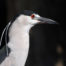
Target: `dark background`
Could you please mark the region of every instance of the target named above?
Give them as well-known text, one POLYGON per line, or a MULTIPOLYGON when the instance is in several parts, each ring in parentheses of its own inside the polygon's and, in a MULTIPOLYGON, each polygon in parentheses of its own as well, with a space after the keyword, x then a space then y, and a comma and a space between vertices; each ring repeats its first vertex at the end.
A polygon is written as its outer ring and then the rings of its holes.
POLYGON ((65 24, 66 20, 65 22, 65 0, 1 0, 0 3, 0 36, 2 32, 2 31, 5 26, 13 17, 15 15, 19 12, 21 12, 23 10, 31 10, 35 11, 39 14, 44 17, 50 18, 58 22, 58 24, 59 22, 61 26, 53 25, 45 25, 47 24, 40 25, 36 25, 36 26, 32 28, 30 35, 30 49, 28 58, 26 64, 26 66, 53 66, 57 63, 58 59, 62 59, 64 63, 64 66, 66 66, 65 64, 66 62, 66 47, 65 40, 66 42, 65 36, 66 38, 65 31, 65 26, 66 28, 65 24), (63 49, 63 54, 60 54, 60 55, 57 53, 56 49, 59 44, 63 49))

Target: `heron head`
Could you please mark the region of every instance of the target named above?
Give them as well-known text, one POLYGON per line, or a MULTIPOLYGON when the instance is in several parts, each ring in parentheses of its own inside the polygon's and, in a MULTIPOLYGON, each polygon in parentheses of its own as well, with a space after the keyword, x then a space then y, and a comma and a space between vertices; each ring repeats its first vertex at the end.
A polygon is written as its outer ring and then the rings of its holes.
POLYGON ((18 18, 20 20, 18 21, 24 24, 27 24, 34 25, 38 23, 42 23, 53 24, 59 24, 57 22, 51 19, 42 17, 38 14, 34 12, 29 10, 26 10, 22 12, 18 18))

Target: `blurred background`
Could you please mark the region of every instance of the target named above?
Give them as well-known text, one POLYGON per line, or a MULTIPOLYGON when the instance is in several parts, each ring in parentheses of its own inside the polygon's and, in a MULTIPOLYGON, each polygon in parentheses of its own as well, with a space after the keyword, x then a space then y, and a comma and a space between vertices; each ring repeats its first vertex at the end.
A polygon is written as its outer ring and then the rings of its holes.
MULTIPOLYGON (((56 21, 60 24, 60 26, 56 25, 49 25, 45 24, 39 25, 39 24, 34 27, 31 29, 30 38, 30 49, 29 53, 25 66, 66 66, 66 43, 65 45, 66 38, 65 40, 66 36, 65 29, 66 28, 65 23, 66 22, 65 19, 65 0, 1 0, 0 3, 0 37, 2 32, 2 31, 6 25, 15 15, 23 10, 32 10, 38 13, 40 16, 50 18, 56 21)), ((0 50, 2 49, 5 44, 3 43, 1 47, 0 46, 0 50)))

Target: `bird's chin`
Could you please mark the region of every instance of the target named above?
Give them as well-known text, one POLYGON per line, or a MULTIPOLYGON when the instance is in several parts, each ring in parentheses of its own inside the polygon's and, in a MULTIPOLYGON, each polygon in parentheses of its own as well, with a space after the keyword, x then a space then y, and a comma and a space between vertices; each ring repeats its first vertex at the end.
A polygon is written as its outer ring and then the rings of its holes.
POLYGON ((37 24, 49 24, 47 22, 41 21, 37 24))

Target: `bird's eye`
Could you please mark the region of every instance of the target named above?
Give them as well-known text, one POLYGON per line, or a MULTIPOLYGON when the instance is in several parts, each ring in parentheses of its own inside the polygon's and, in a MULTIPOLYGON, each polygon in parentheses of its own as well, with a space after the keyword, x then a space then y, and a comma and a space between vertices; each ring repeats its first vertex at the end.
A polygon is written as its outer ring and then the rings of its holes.
POLYGON ((35 16, 33 13, 31 16, 32 20, 35 16))

